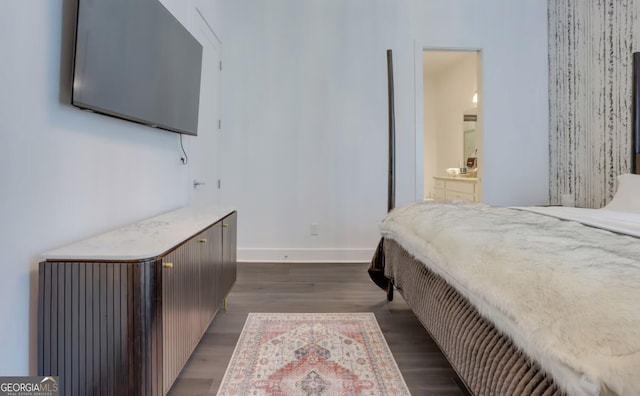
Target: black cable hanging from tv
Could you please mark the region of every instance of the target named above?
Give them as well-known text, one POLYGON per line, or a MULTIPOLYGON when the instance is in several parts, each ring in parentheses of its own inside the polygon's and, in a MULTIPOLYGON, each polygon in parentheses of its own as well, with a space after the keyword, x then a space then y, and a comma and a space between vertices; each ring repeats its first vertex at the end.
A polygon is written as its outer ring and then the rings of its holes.
POLYGON ((387 49, 387 66, 388 88, 388 120, 389 124, 388 137, 388 213, 395 208, 395 125, 394 102, 393 62, 392 57, 392 49, 387 49))
POLYGON ((188 156, 184 148, 183 143, 183 136, 184 135, 180 134, 180 145, 184 156, 180 158, 183 165, 187 165, 189 160, 188 156))

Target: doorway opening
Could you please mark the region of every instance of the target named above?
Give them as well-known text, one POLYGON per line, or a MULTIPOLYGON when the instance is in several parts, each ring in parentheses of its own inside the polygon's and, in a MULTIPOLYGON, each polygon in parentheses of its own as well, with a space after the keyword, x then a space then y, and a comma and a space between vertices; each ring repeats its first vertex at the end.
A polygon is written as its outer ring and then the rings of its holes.
POLYGON ((422 50, 423 94, 423 198, 437 200, 453 200, 482 201, 482 166, 481 89, 480 50, 422 50))

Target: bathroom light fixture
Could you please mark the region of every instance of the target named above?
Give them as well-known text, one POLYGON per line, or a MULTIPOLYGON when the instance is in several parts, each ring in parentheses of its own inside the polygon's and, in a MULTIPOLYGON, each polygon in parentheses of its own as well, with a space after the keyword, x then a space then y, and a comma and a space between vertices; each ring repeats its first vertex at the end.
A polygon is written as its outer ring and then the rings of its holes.
POLYGON ((477 104, 478 100, 478 96, 477 91, 475 91, 473 96, 472 101, 474 104, 477 104))

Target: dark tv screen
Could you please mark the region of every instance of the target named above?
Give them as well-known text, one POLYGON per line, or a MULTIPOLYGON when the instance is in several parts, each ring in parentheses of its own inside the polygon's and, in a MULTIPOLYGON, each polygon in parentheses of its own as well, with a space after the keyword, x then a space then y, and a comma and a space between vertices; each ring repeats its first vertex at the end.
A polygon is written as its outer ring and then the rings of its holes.
POLYGON ((179 133, 197 135, 202 57, 202 46, 158 0, 78 0, 77 20, 72 95, 72 104, 78 107, 179 133))

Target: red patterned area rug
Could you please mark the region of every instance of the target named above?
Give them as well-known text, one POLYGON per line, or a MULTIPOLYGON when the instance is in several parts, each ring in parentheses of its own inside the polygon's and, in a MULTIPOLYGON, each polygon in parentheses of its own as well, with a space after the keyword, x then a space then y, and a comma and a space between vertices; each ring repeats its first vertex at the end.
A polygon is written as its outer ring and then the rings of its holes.
POLYGON ((218 392, 218 396, 271 395, 275 396, 306 395, 322 396, 359 395, 411 395, 384 338, 373 313, 251 313, 248 317, 218 392))

